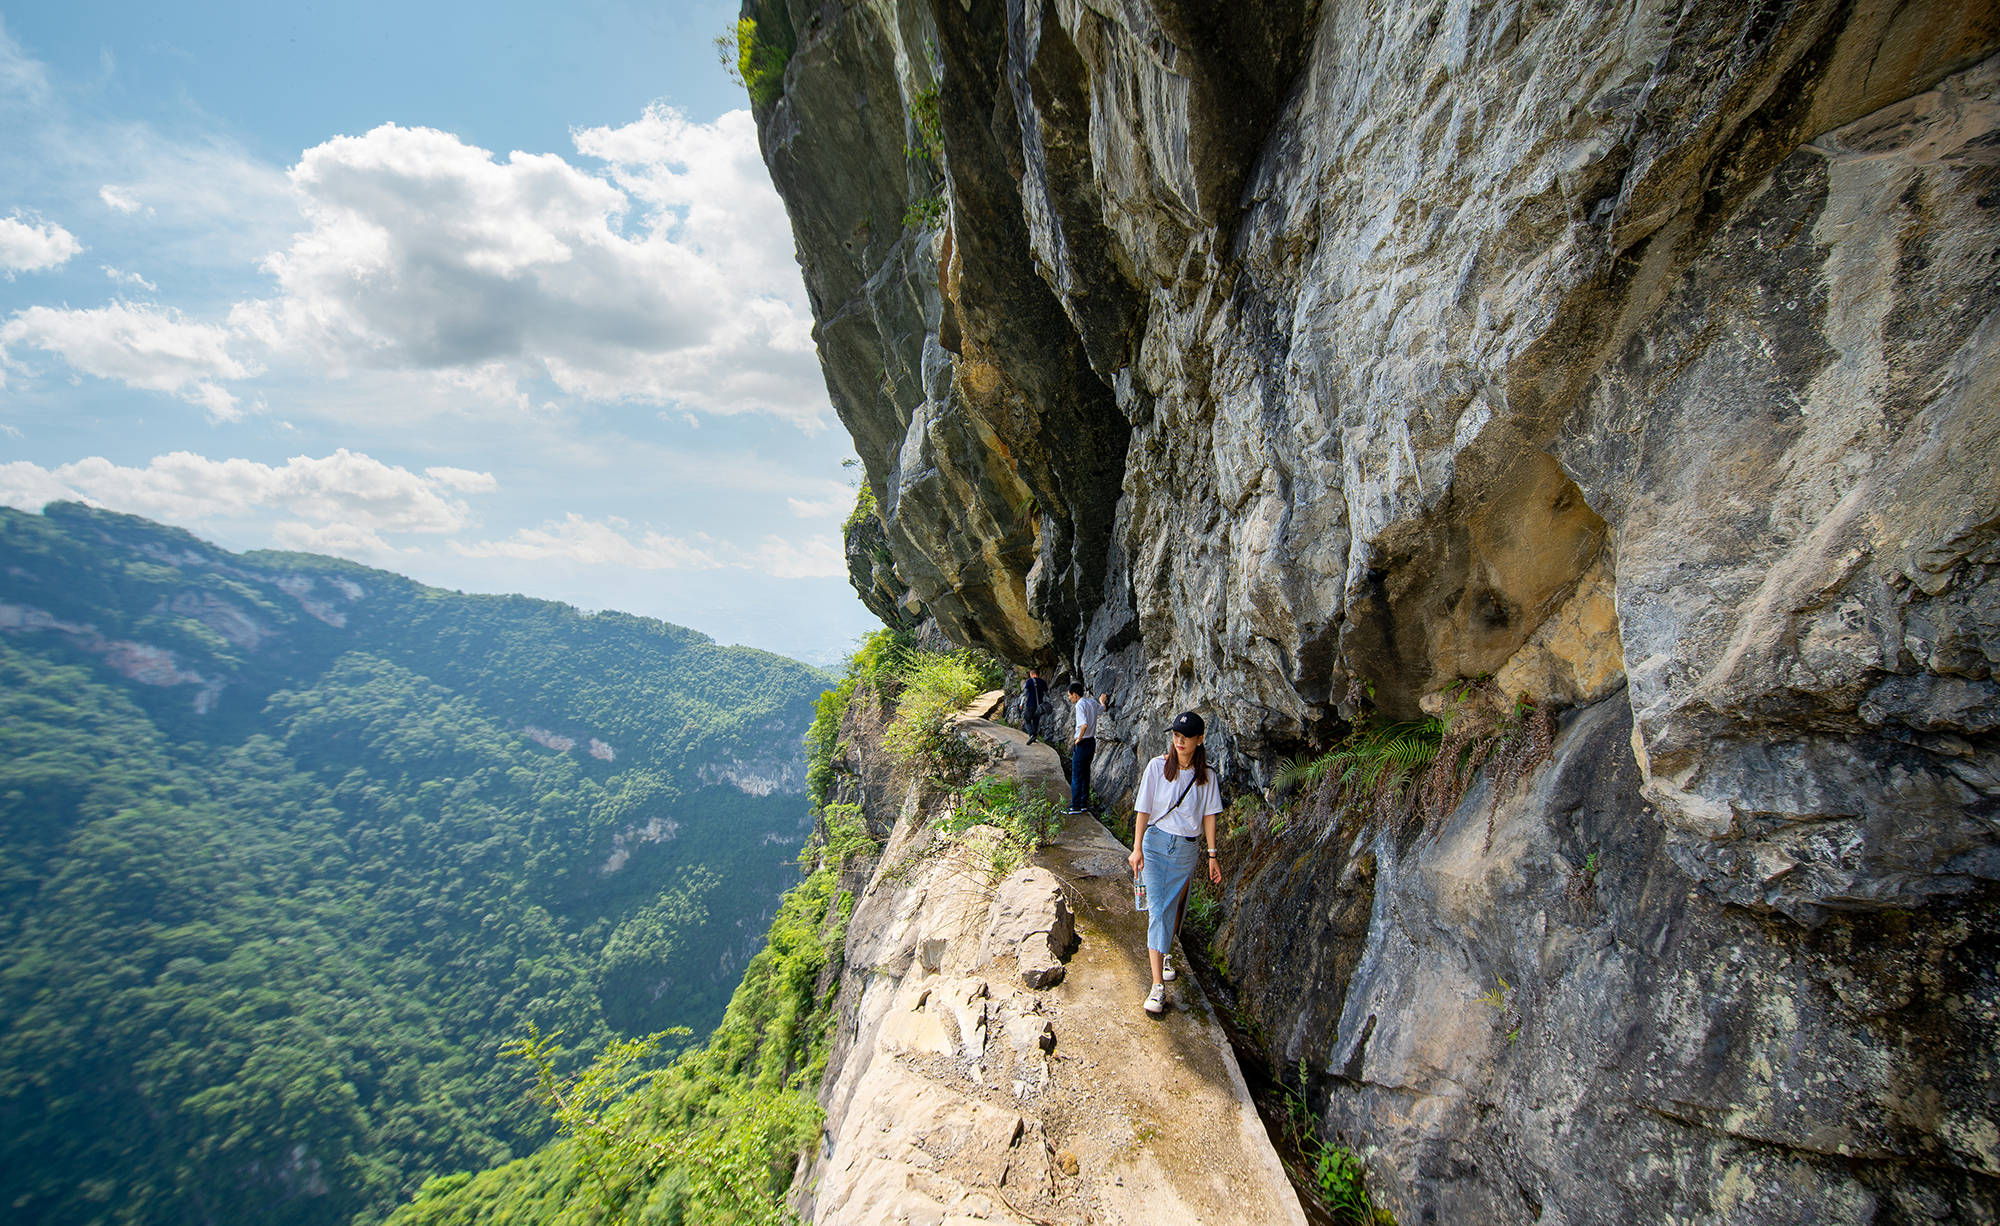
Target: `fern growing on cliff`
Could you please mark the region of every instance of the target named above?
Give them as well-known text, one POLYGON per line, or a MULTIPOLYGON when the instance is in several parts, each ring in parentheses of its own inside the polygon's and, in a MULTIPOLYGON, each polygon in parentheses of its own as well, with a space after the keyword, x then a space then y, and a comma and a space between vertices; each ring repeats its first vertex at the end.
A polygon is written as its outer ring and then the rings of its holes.
POLYGON ((1369 791, 1384 786, 1394 788, 1434 760, 1444 735, 1445 721, 1428 717, 1421 720, 1378 725, 1364 724, 1346 742, 1312 759, 1293 758, 1283 761, 1272 782, 1283 791, 1301 785, 1309 787, 1319 784, 1331 774, 1343 785, 1356 785, 1369 791))
POLYGON ((1435 763, 1445 732, 1445 720, 1427 719, 1378 724, 1364 719, 1341 744, 1315 758, 1286 760, 1273 780, 1279 791, 1301 789, 1293 807, 1316 821, 1319 840, 1329 838, 1347 816, 1387 816, 1401 805, 1411 779, 1435 763))

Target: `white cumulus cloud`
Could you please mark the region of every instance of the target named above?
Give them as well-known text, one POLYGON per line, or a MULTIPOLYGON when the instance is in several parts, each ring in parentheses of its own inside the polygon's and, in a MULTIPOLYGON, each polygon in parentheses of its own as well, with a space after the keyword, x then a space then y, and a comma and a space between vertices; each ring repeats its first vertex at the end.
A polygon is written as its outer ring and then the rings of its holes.
MULTIPOLYGON (((652 405, 682 416, 768 414, 815 432, 830 420, 787 217, 758 155, 754 126, 746 110, 701 124, 658 104, 627 125, 574 129, 572 153, 497 153, 438 130, 389 124, 307 148, 283 174, 223 139, 171 140, 144 126, 86 122, 46 90, 46 74, 0 31, 0 78, 36 117, 35 139, 12 154, 0 147, 0 171, 59 164, 73 191, 149 226, 149 258, 172 267, 260 269, 268 288, 236 293, 232 309, 195 318, 118 304, 84 312, 47 306, 13 320, 11 345, 41 346, 79 371, 181 396, 223 419, 240 416, 241 378, 377 385, 407 412, 509 409, 523 415, 577 401, 652 405)), ((0 225, 0 270, 50 267, 84 249, 66 230, 19 216, 0 225)), ((152 295, 151 283, 121 264, 107 276, 152 295)))
POLYGON ((380 543, 381 532, 440 534, 461 531, 473 522, 467 503, 450 495, 458 487, 342 448, 325 457, 296 456, 277 466, 245 459, 211 459, 185 450, 155 457, 145 468, 119 465, 102 457, 91 457, 48 470, 26 461, 0 465, 0 503, 34 511, 54 500, 76 500, 178 523, 197 523, 274 510, 301 522, 277 528, 279 539, 300 548, 336 540, 380 543))
POLYGON ((748 114, 734 113, 706 126, 656 107, 632 125, 576 132, 578 150, 609 165, 593 174, 556 155, 514 152, 501 159, 444 131, 388 125, 308 149, 289 175, 309 227, 263 264, 279 290, 272 298, 238 305, 231 323, 273 349, 299 352, 325 371, 392 370, 429 372, 520 399, 522 385, 548 380, 568 395, 598 401, 637 401, 711 414, 766 412, 814 429, 823 421, 825 397, 784 213, 758 159, 748 114))
POLYGON ((82 244, 59 224, 27 222, 18 215, 0 219, 0 268, 9 271, 40 271, 58 267, 83 250, 82 244))
POLYGON ((794 254, 789 219, 759 155, 754 122, 748 110, 732 111, 708 125, 691 122, 676 109, 655 103, 637 121, 623 126, 582 129, 571 133, 579 153, 608 163, 611 182, 646 207, 648 224, 699 253, 750 295, 803 307, 802 286, 794 254))
POLYGON ((224 328, 190 320, 174 310, 117 301, 109 306, 87 309, 60 309, 38 306, 19 311, 0 327, 0 360, 11 360, 10 348, 34 347, 57 355, 76 371, 121 382, 133 387, 173 393, 205 408, 216 420, 229 420, 242 416, 235 397, 215 381, 246 378, 257 372, 255 367, 230 355, 231 332, 224 328))
POLYGON ((79 498, 77 492, 53 473, 32 463, 18 461, 0 464, 0 504, 25 510, 38 511, 50 502, 79 498))

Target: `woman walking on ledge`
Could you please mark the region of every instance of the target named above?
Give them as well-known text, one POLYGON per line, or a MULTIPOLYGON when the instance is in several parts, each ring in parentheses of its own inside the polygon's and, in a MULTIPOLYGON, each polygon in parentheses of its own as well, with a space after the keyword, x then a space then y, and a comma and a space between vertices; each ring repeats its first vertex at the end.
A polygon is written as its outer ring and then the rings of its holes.
POLYGON ((1165 982, 1176 977, 1168 957, 1184 913, 1196 861, 1206 858, 1208 881, 1220 885, 1215 819, 1222 809, 1219 784, 1209 766, 1203 745, 1205 726, 1199 714, 1183 711, 1170 724, 1172 746, 1166 754, 1148 762, 1135 798, 1134 849, 1128 859, 1134 872, 1143 881, 1149 901, 1147 940, 1153 984, 1143 1008, 1156 1016, 1166 1009, 1165 982))

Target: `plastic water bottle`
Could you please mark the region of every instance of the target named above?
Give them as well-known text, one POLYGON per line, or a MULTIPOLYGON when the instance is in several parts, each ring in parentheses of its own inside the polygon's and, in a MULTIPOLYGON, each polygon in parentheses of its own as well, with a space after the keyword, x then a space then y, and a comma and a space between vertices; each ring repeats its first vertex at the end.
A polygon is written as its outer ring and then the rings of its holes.
POLYGON ((1134 910, 1140 912, 1144 912, 1148 910, 1147 890, 1143 878, 1135 875, 1134 886, 1134 910))

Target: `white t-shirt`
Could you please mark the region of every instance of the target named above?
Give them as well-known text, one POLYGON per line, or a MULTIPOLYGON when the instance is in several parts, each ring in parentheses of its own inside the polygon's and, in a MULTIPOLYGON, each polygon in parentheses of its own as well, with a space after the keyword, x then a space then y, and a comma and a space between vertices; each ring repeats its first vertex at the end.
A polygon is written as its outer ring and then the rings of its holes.
POLYGON ((1097 701, 1087 695, 1078 698, 1075 703, 1074 713, 1077 739, 1094 738, 1101 708, 1097 701))
POLYGON ((1198 837, 1202 830, 1202 818, 1222 811, 1218 774, 1211 765, 1206 784, 1194 784, 1192 767, 1182 770, 1176 779, 1168 780, 1165 775, 1165 756, 1150 759, 1135 796, 1134 810, 1150 815, 1150 824, 1169 834, 1198 837))

